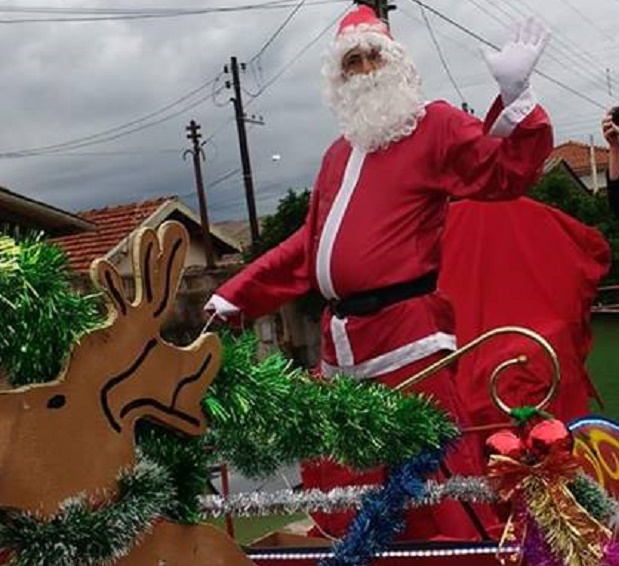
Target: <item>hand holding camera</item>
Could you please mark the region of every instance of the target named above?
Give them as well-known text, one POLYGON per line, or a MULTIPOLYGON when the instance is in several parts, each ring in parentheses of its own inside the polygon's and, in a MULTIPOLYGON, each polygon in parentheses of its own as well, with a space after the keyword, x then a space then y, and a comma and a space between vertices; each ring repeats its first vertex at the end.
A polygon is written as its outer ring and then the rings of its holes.
POLYGON ((611 148, 619 149, 619 105, 609 110, 602 120, 602 131, 605 138, 611 148))

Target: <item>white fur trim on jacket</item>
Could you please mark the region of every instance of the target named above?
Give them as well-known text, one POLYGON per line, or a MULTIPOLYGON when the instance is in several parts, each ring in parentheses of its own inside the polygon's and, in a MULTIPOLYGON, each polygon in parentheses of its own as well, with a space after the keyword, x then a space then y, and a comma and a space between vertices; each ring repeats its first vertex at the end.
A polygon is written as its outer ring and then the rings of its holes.
POLYGON ((518 124, 524 120, 534 109, 537 104, 537 101, 530 87, 522 92, 518 98, 509 105, 505 107, 491 127, 490 131, 490 135, 503 138, 507 137, 511 134, 518 124))
POLYGON ((361 170, 366 156, 366 152, 354 147, 347 162, 342 183, 323 227, 318 247, 316 263, 318 285, 323 296, 328 299, 338 298, 331 276, 331 263, 333 247, 345 213, 347 209, 360 176, 361 170))
POLYGON ((441 332, 437 332, 433 334, 356 365, 348 365, 334 366, 322 360, 321 365, 321 371, 325 377, 332 377, 338 374, 344 374, 359 379, 364 379, 376 377, 395 371, 405 366, 442 350, 456 350, 456 339, 454 335, 441 332))

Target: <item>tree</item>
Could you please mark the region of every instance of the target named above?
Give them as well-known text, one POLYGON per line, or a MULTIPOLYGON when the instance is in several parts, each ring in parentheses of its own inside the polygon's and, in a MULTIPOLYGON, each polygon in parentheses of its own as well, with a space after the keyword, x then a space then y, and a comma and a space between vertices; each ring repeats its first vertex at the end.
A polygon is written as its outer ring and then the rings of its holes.
MULTIPOLYGON (((290 188, 287 193, 279 202, 275 213, 263 220, 260 238, 256 244, 254 254, 249 249, 245 255, 245 261, 249 262, 275 247, 289 237, 303 225, 308 211, 311 191, 307 188, 297 192, 290 188)), ((299 300, 298 304, 302 313, 313 321, 318 320, 324 304, 324 300, 317 291, 312 291, 299 300)))
POLYGON ((245 260, 250 261, 270 250, 286 239, 302 226, 305 220, 309 206, 310 194, 310 189, 305 189, 297 193, 290 188, 287 193, 279 202, 275 214, 267 217, 263 220, 261 233, 258 241, 256 244, 254 254, 250 249, 245 256, 245 260))
POLYGON ((587 225, 598 229, 608 241, 612 249, 612 266, 610 271, 603 281, 601 285, 615 284, 619 282, 619 224, 612 215, 605 195, 593 195, 582 190, 575 188, 573 182, 566 173, 559 170, 555 170, 545 176, 531 192, 529 196, 539 201, 559 209, 587 225))

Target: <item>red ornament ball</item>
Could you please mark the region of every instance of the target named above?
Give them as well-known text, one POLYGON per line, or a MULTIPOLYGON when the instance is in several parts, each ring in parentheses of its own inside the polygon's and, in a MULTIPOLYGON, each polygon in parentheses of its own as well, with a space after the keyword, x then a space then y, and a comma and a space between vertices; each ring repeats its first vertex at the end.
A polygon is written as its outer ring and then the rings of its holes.
POLYGON ((486 452, 488 456, 493 455, 500 455, 509 457, 518 460, 523 456, 525 448, 524 444, 520 438, 510 430, 504 430, 493 434, 486 441, 486 452))
POLYGON ((560 451, 568 453, 572 451, 573 445, 573 438, 570 432, 564 423, 556 419, 548 419, 538 423, 534 426, 530 430, 526 440, 526 446, 532 453, 538 457, 543 456, 560 451))

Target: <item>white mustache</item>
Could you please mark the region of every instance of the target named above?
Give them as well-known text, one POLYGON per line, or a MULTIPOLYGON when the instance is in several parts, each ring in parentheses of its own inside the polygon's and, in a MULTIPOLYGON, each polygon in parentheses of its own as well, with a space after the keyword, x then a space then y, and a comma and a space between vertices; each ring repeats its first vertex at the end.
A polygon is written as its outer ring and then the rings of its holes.
POLYGON ((330 98, 332 107, 338 119, 342 134, 353 144, 367 151, 373 151, 409 135, 415 130, 418 121, 424 113, 423 100, 416 76, 412 68, 391 63, 366 75, 361 74, 348 77, 333 86, 330 98))

